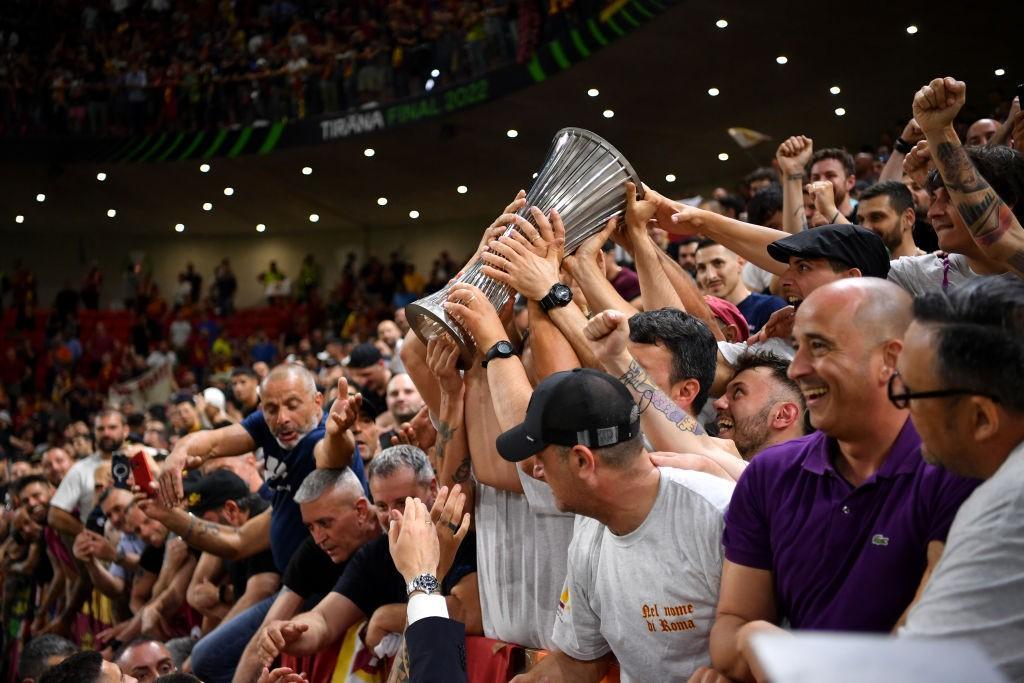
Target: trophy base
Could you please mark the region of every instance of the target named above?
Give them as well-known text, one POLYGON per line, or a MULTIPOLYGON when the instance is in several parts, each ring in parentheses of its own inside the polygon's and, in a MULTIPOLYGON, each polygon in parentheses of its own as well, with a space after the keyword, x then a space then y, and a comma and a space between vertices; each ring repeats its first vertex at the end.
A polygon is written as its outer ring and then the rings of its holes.
POLYGON ((425 344, 434 339, 445 336, 459 348, 460 356, 458 363, 460 369, 467 369, 472 362, 476 351, 475 346, 467 332, 463 331, 444 311, 430 302, 429 297, 407 305, 405 309, 408 323, 419 339, 425 344))

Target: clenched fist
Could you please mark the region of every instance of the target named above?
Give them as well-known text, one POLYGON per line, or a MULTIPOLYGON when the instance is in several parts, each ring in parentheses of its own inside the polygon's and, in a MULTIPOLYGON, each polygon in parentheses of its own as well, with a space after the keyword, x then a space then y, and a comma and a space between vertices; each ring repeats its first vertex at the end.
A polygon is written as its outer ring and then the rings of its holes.
POLYGON ((966 86, 963 81, 959 81, 951 77, 933 79, 929 84, 921 88, 914 96, 912 108, 914 118, 925 135, 939 132, 951 125, 956 116, 966 101, 966 86))

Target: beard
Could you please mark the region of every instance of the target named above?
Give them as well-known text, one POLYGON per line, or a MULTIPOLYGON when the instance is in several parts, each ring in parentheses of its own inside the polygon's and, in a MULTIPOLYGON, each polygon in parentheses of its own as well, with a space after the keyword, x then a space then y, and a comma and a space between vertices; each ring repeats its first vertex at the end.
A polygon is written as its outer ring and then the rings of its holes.
POLYGON ((274 438, 281 448, 285 450, 291 450, 304 438, 318 426, 320 420, 315 413, 311 418, 309 424, 303 429, 297 430, 297 437, 290 443, 282 441, 278 436, 277 433, 274 433, 274 438))
POLYGON ((98 441, 98 447, 100 451, 107 453, 112 453, 118 449, 122 442, 122 441, 113 439, 112 437, 101 437, 98 441))
POLYGON ((734 420, 734 432, 733 439, 737 449, 743 458, 747 460, 764 448, 768 442, 771 434, 769 419, 774 406, 767 406, 760 411, 756 415, 734 420))

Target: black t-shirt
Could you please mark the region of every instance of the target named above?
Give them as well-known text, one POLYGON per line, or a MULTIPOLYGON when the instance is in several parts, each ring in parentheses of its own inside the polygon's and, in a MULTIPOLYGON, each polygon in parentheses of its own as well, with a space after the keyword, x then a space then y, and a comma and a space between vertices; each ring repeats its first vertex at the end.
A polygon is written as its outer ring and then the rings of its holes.
POLYGON ((274 561, 272 552, 268 549, 249 557, 237 561, 224 560, 224 567, 230 578, 236 601, 245 593, 247 581, 256 574, 269 573, 278 574, 278 570, 274 561))
MULTIPOLYGON (((344 573, 334 587, 334 591, 352 600, 365 616, 369 616, 382 605, 407 602, 406 582, 395 566, 390 553, 387 535, 383 535, 361 547, 350 559, 344 573)), ((453 587, 468 574, 476 572, 475 533, 470 532, 459 547, 452 565, 441 586, 443 595, 448 595, 453 587)))
POLYGON ((342 575, 347 565, 347 561, 336 565, 316 544, 312 537, 308 537, 300 546, 289 562, 282 579, 284 586, 305 600, 317 595, 326 595, 342 575))
POLYGON ((139 567, 148 572, 155 574, 159 574, 163 562, 165 546, 155 547, 146 545, 141 554, 139 560, 139 567))

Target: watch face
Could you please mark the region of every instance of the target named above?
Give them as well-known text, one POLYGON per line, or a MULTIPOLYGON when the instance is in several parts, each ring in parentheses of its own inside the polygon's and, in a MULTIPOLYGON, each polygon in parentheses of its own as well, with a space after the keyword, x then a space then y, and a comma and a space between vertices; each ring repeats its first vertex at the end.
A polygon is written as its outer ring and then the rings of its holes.
POLYGON ((568 287, 564 285, 558 285, 553 289, 552 294, 556 301, 563 304, 569 303, 572 299, 572 290, 568 287))
POLYGON ((503 355, 507 354, 510 355, 514 353, 514 348, 509 341, 502 341, 497 343, 497 349, 498 353, 503 355))

